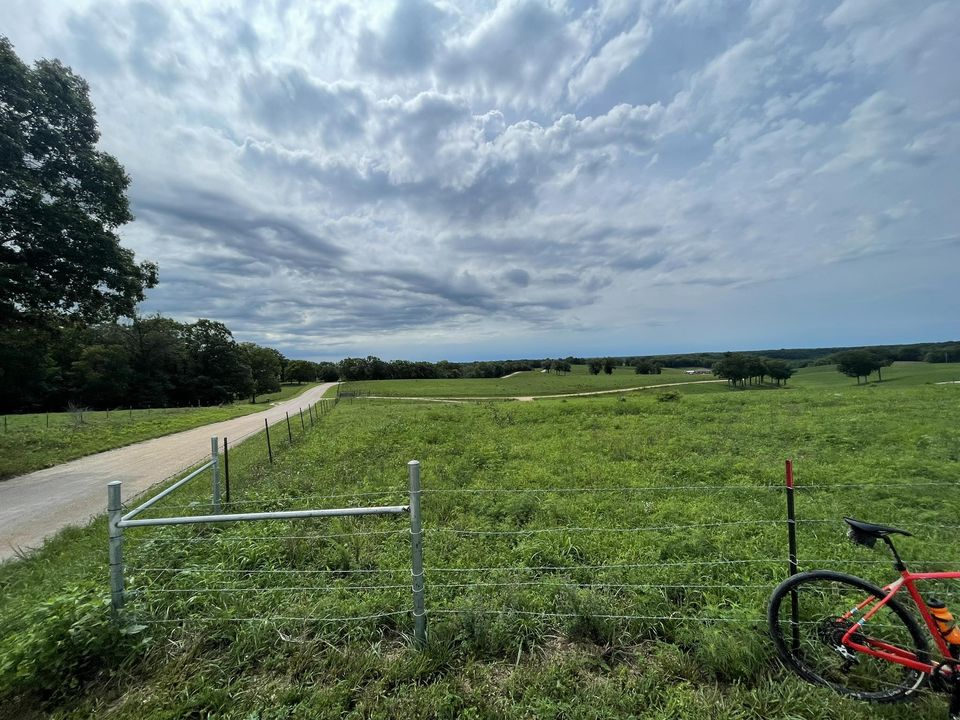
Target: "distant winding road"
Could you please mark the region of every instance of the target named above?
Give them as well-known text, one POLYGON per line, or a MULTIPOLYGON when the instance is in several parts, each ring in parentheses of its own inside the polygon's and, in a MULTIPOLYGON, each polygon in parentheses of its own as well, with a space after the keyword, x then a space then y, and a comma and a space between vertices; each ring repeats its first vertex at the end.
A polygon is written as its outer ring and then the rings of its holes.
POLYGON ((66 526, 83 524, 106 509, 106 484, 114 480, 122 480, 125 500, 172 476, 193 461, 209 457, 211 436, 238 438, 263 427, 264 418, 272 423, 284 418, 285 412, 294 412, 319 400, 334 383, 325 383, 263 411, 165 436, 85 457, 53 467, 13 478, 0 482, 0 562, 40 546, 44 540, 66 526))
POLYGON ((525 401, 546 400, 559 398, 580 397, 615 394, 652 389, 702 384, 725 383, 729 381, 722 379, 717 380, 707 380, 676 382, 592 391, 532 396, 476 396, 424 397, 410 396, 406 397, 398 396, 379 396, 375 395, 363 396, 363 399, 398 400, 425 401, 447 403, 466 403, 480 401, 501 401, 508 400, 525 401))

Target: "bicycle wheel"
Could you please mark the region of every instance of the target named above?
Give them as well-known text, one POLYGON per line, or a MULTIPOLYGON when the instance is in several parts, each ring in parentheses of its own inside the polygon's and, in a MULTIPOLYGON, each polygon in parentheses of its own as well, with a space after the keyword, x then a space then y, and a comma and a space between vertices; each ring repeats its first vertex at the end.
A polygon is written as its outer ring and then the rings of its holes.
MULTIPOLYGON (((840 639, 862 615, 843 618, 870 596, 883 597, 883 590, 859 578, 834 571, 818 570, 798 574, 781 583, 772 594, 768 610, 769 629, 777 651, 788 667, 810 682, 827 686, 840 693, 861 700, 876 702, 892 702, 905 699, 918 690, 926 679, 926 674, 843 646, 840 639), (798 603, 798 623, 792 622, 792 594, 795 590, 798 603)), ((875 640, 913 652, 922 661, 927 661, 927 643, 914 618, 892 598, 854 636, 860 645, 875 640)))

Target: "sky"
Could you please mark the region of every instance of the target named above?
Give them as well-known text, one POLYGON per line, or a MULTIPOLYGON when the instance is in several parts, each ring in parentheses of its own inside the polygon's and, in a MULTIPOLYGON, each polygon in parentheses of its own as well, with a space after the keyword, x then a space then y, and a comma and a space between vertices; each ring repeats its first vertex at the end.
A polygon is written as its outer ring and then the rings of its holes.
POLYGON ((237 339, 271 345, 289 356, 319 360, 368 355, 421 360, 616 355, 934 341, 958 338, 960 229, 960 1, 849 0, 834 2, 679 0, 395 2, 343 4, 297 0, 208 3, 4 0, 3 28, 22 59, 59 58, 88 81, 106 150, 118 158, 132 178, 129 194, 136 220, 120 230, 123 244, 160 266, 160 282, 140 309, 188 322, 205 316, 226 323, 237 339))

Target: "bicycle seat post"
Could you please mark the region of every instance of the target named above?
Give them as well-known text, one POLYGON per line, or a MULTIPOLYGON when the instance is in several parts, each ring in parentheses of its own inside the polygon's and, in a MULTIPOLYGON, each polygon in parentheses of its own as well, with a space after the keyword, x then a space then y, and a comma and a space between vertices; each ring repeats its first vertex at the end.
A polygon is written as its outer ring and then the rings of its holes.
POLYGON ((883 540, 890 550, 895 560, 894 566, 897 571, 902 572, 906 570, 906 567, 889 537, 884 535, 881 539, 883 540))

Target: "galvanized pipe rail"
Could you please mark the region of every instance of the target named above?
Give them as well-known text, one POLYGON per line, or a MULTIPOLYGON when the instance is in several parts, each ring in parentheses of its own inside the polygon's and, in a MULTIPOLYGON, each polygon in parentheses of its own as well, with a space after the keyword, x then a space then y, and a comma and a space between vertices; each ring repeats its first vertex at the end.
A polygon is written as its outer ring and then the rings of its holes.
MULTIPOLYGON (((121 517, 124 522, 131 520, 136 516, 172 493, 203 472, 211 468, 214 462, 209 461, 142 504, 121 517)), ((121 485, 119 481, 115 481, 117 485, 121 485)))
POLYGON ((116 525, 120 528, 209 523, 219 523, 244 521, 287 520, 326 517, 401 514, 409 511, 409 506, 397 506, 327 509, 312 509, 292 511, 274 511, 264 512, 171 517, 142 519, 143 520, 120 520, 116 525))
POLYGON ((108 524, 111 606, 115 619, 125 602, 123 557, 123 529, 128 528, 195 524, 307 519, 312 518, 410 514, 411 558, 411 571, 413 603, 414 639, 419 646, 425 645, 427 619, 424 604, 423 539, 420 510, 420 463, 415 460, 408 463, 410 504, 406 505, 314 509, 223 514, 219 512, 219 470, 217 438, 211 438, 212 460, 130 512, 122 516, 121 492, 122 482, 116 481, 108 483, 108 524), (213 468, 213 502, 215 514, 205 515, 134 519, 138 515, 204 471, 213 468))

